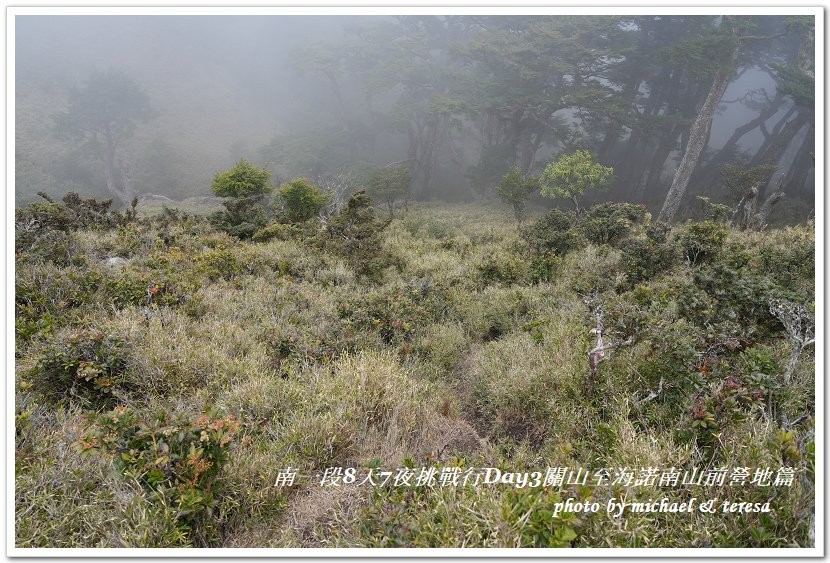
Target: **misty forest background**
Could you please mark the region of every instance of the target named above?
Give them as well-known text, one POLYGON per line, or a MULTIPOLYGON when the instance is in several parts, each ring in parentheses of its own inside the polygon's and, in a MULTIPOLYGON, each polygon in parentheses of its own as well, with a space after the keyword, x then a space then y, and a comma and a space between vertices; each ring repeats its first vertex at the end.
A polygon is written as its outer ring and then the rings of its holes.
POLYGON ((779 16, 755 17, 744 35, 758 38, 730 43, 717 18, 703 16, 553 17, 526 16, 294 17, 103 17, 18 17, 16 56, 16 195, 18 204, 35 200, 37 191, 59 194, 70 190, 101 197, 113 197, 102 163, 103 144, 61 126, 60 114, 70 111, 81 98, 92 99, 116 79, 136 87, 135 97, 123 101, 124 130, 116 134, 114 180, 126 184, 127 195, 158 194, 178 200, 209 195, 210 178, 242 157, 272 170, 275 184, 300 176, 316 179, 404 161, 411 169, 411 200, 465 201, 490 196, 509 166, 516 163, 528 175, 538 174, 555 155, 587 148, 615 171, 608 188, 588 200, 630 201, 659 211, 688 142, 690 130, 721 66, 728 66, 728 82, 682 203, 685 213, 700 211, 695 195, 734 205, 741 198, 741 182, 730 182, 722 166, 767 166, 758 199, 771 187, 780 186, 786 195, 770 221, 802 221, 814 213, 814 128, 812 82, 799 69, 813 56, 810 24, 779 16))
POLYGON ((815 546, 815 179, 814 17, 810 16, 514 16, 192 17, 16 16, 15 20, 15 545, 27 547, 805 547, 815 546), (700 501, 708 496, 772 511, 715 512, 554 513, 558 502, 700 501), (539 487, 458 483, 481 467, 546 475, 539 487), (592 471, 586 483, 567 482, 568 469, 592 471), (276 481, 288 467, 298 470, 296 482, 276 481), (709 482, 680 482, 686 470, 709 482), (382 470, 394 470, 396 479, 379 483, 382 470))

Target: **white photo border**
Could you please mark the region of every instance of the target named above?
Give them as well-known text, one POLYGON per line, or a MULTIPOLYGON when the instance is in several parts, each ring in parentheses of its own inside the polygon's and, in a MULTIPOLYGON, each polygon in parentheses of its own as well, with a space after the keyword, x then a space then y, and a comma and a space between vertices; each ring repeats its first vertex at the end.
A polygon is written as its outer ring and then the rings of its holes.
POLYGON ((821 6, 790 6, 749 4, 724 6, 715 2, 703 2, 690 6, 668 6, 664 3, 641 1, 635 7, 620 4, 556 6, 525 2, 520 6, 493 5, 487 2, 458 2, 453 6, 422 3, 397 6, 389 3, 365 2, 360 6, 332 2, 315 6, 200 6, 187 1, 175 6, 54 5, 49 7, 27 6, 6 6, 6 167, 5 228, 0 235, 6 255, 5 301, 6 413, 5 451, 6 503, 6 556, 15 558, 46 557, 98 559, 103 558, 247 558, 258 557, 305 558, 442 558, 453 557, 476 558, 596 558, 601 557, 670 558, 735 558, 812 558, 825 556, 825 374, 824 225, 825 109, 824 95, 825 83, 825 9, 821 6), (479 14, 498 15, 521 14, 618 14, 714 14, 812 15, 816 17, 815 40, 816 93, 815 132, 816 216, 815 220, 816 246, 816 345, 815 354, 816 452, 815 515, 816 545, 811 548, 587 548, 569 549, 547 548, 152 548, 19 548, 14 546, 15 503, 14 400, 15 379, 13 302, 15 269, 13 243, 14 239, 15 77, 15 20, 16 16, 59 15, 111 15, 115 16, 180 15, 306 15, 352 15, 479 14))

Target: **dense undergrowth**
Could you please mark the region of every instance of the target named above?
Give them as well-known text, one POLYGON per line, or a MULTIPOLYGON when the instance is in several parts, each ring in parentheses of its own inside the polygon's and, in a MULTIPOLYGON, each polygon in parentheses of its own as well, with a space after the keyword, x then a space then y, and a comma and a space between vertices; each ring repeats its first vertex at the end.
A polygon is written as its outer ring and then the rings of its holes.
POLYGON ((812 224, 748 234, 714 222, 687 223, 668 230, 652 224, 642 207, 606 204, 578 216, 557 209, 517 230, 503 209, 485 205, 419 206, 384 222, 359 197, 327 222, 275 227, 248 242, 235 239, 201 216, 172 211, 142 217, 73 211, 68 204, 41 204, 17 210, 15 299, 16 345, 16 543, 17 547, 304 546, 560 547, 808 547, 814 502, 813 468, 814 360, 809 340, 814 302, 814 240, 812 224), (662 488, 655 483, 524 488, 502 485, 471 487, 320 486, 306 478, 333 466, 360 469, 434 466, 532 471, 549 467, 648 468, 793 467, 796 475, 790 487, 760 487, 727 483, 714 489, 662 488), (639 513, 616 519, 605 513, 552 515, 555 503, 569 497, 584 500, 708 497, 772 504, 772 514, 639 513), (300 470, 295 486, 273 487, 278 472, 288 466, 300 470), (597 331, 607 348, 597 352, 597 331))

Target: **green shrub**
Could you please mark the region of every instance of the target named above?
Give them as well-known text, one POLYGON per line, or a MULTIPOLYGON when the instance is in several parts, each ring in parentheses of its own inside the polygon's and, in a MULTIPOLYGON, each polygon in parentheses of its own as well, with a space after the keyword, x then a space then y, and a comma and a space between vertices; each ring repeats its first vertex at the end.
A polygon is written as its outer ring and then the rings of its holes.
POLYGON ((405 197, 409 190, 411 179, 410 166, 407 164, 378 169, 369 176, 367 192, 377 201, 382 201, 386 206, 391 218, 394 212, 394 205, 397 200, 405 197))
POLYGON ((253 234, 252 239, 256 242, 267 242, 274 239, 283 241, 293 239, 299 231, 292 225, 280 223, 275 223, 259 230, 253 234))
POLYGON ((115 465, 125 478, 137 480, 150 495, 151 500, 157 503, 174 507, 181 523, 192 530, 210 534, 210 510, 217 506, 222 467, 229 458, 231 443, 240 428, 240 422, 233 416, 219 418, 205 413, 196 417, 186 413, 170 414, 162 411, 146 420, 134 409, 117 407, 112 411, 94 416, 91 425, 76 446, 85 454, 113 452, 115 465))
POLYGON ((815 281, 815 236, 812 226, 808 226, 767 231, 758 248, 758 257, 761 269, 780 285, 798 293, 806 300, 813 300, 815 281))
POLYGON ((75 191, 64 194, 61 205, 42 191, 38 194, 45 199, 47 203, 36 202, 15 210, 16 251, 20 252, 45 232, 56 231, 67 233, 72 230, 86 229, 113 228, 135 220, 137 200, 133 200, 132 207, 123 214, 117 211, 110 210, 112 199, 98 201, 94 198, 83 199, 75 191))
POLYGON ((225 211, 212 213, 209 218, 214 227, 240 239, 250 239, 256 231, 268 225, 268 214, 262 204, 264 196, 271 191, 272 187, 268 184, 271 174, 268 170, 258 168, 242 158, 235 166, 226 171, 217 173, 210 188, 217 196, 231 198, 223 203, 225 211))
POLYGON ((694 284, 706 293, 713 301, 713 306, 704 322, 709 325, 727 322, 736 322, 740 324, 746 337, 753 336, 758 329, 763 329, 768 332, 773 331, 780 325, 769 311, 768 300, 772 297, 781 294, 783 290, 765 275, 760 275, 749 267, 735 269, 723 264, 716 263, 694 272, 694 284))
POLYGON ((513 206, 514 216, 520 228, 526 217, 526 208, 527 202, 531 195, 539 186, 538 179, 534 178, 526 178, 522 170, 517 166, 512 166, 502 178, 497 188, 497 192, 502 201, 513 206))
POLYGON ((648 239, 656 243, 661 243, 666 242, 671 231, 671 227, 663 223, 649 224, 645 229, 645 234, 648 239))
POLYGON ((515 256, 502 252, 489 253, 477 267, 480 276, 484 286, 496 283, 501 283, 507 285, 511 285, 521 280, 526 276, 528 269, 526 262, 519 256, 515 256))
POLYGON ((714 222, 724 222, 728 221, 734 211, 730 206, 722 204, 714 203, 708 197, 702 196, 697 196, 696 199, 701 205, 701 211, 704 219, 713 221, 714 222))
POLYGON ((531 249, 537 254, 551 253, 562 256, 578 247, 581 242, 581 237, 576 228, 578 218, 574 212, 557 209, 553 209, 528 229, 522 233, 522 237, 526 240, 531 249))
POLYGON ((377 331, 386 343, 399 345, 413 336, 417 327, 426 324, 430 318, 429 310, 420 302, 420 295, 416 289, 406 286, 387 287, 380 291, 372 291, 360 298, 357 303, 347 309, 341 307, 341 316, 353 319, 360 327, 370 331, 377 331))
POLYGON ((243 158, 238 163, 228 170, 216 173, 212 182, 211 189, 215 195, 221 197, 244 198, 261 195, 269 192, 272 188, 268 183, 272 174, 266 169, 257 167, 243 158))
POLYGON ((320 187, 311 183, 306 178, 297 178, 279 187, 278 193, 283 200, 287 221, 293 223, 301 223, 309 220, 316 216, 328 202, 330 198, 320 187))
POLYGON ((563 261, 563 279, 574 292, 581 295, 599 293, 616 289, 624 279, 621 267, 621 252, 617 249, 607 246, 586 246, 568 255, 563 261))
POLYGON ((228 281, 232 280, 239 275, 247 272, 247 265, 244 261, 244 255, 242 252, 229 249, 217 249, 215 250, 209 250, 199 255, 194 258, 194 267, 195 271, 213 281, 221 279, 228 281))
POLYGON ((120 309, 128 305, 138 305, 147 304, 148 300, 148 290, 154 286, 154 284, 148 284, 147 276, 132 270, 126 270, 113 276, 108 276, 103 279, 102 287, 103 291, 102 297, 110 304, 120 309))
POLYGON ((582 196, 587 190, 591 191, 600 189, 608 183, 613 173, 613 168, 604 166, 594 160, 590 152, 583 150, 577 150, 571 155, 565 155, 553 162, 547 164, 541 176, 542 187, 540 192, 542 196, 554 198, 559 197, 570 199, 574 203, 576 212, 580 213, 578 198, 582 196))
POLYGON ((694 265, 710 260, 719 252, 725 242, 729 229, 724 225, 708 221, 688 224, 678 237, 679 244, 689 264, 694 265))
POLYGON ((581 221, 581 230, 589 241, 597 245, 606 244, 615 244, 629 235, 634 225, 643 221, 646 211, 643 205, 627 203, 616 203, 608 202, 591 207, 585 214, 581 221))
MULTIPOLYGON (((578 532, 587 516, 571 512, 562 511, 554 516, 555 504, 563 500, 558 491, 548 488, 540 491, 524 489, 511 489, 503 496, 502 503, 503 518, 510 527, 515 529, 520 539, 519 547, 552 548, 572 547, 578 539, 578 532)), ((574 503, 581 502, 576 498, 574 503)))
POLYGON ((675 250, 671 245, 664 243, 659 243, 647 238, 634 238, 623 241, 620 247, 622 252, 621 264, 629 284, 633 285, 650 279, 670 269, 675 263, 675 250))
POLYGON ((266 226, 269 221, 268 213, 263 205, 261 194, 248 197, 229 199, 223 203, 225 210, 212 213, 208 218, 211 224, 218 230, 226 232, 230 235, 242 239, 250 239, 258 231, 266 226))
POLYGON ((70 324, 94 306, 96 293, 102 284, 103 276, 97 270, 77 267, 58 268, 55 264, 45 265, 28 265, 17 268, 15 279, 15 324, 23 331, 15 336, 21 341, 26 341, 36 334, 47 335, 52 329, 70 324))
POLYGON ((549 252, 544 252, 531 258, 528 267, 531 279, 535 283, 552 282, 557 271, 561 268, 562 260, 559 256, 549 252))
POLYGON ((112 200, 83 199, 76 192, 69 192, 63 198, 63 204, 59 204, 45 194, 40 193, 49 203, 33 203, 24 208, 15 210, 15 250, 18 260, 24 258, 49 261, 61 266, 82 264, 84 260, 82 256, 77 256, 77 250, 70 231, 82 229, 107 229, 123 226, 135 220, 137 200, 133 200, 132 208, 124 213, 109 210, 112 200))
POLYGON ((110 403, 124 391, 126 386, 125 373, 127 366, 128 349, 124 341, 117 337, 97 331, 82 329, 73 335, 46 347, 40 359, 29 375, 34 388, 49 397, 59 401, 74 398, 97 405, 110 403))
POLYGON ((318 238, 319 244, 325 248, 330 249, 345 258, 358 274, 370 277, 377 274, 380 267, 380 258, 382 251, 382 243, 381 234, 390 222, 377 219, 371 200, 364 191, 359 191, 351 196, 344 209, 332 218, 318 238))

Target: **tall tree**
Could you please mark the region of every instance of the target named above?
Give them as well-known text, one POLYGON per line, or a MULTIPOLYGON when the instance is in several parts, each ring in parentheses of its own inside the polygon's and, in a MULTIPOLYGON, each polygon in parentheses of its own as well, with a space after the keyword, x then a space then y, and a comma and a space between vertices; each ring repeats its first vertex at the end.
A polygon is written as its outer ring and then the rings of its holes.
POLYGON ((617 17, 553 16, 543 17, 488 18, 483 29, 457 50, 472 66, 475 79, 466 93, 466 109, 470 118, 478 120, 484 152, 487 147, 504 146, 513 151, 521 169, 528 174, 536 165, 536 153, 545 144, 558 148, 569 145, 573 139, 579 139, 579 145, 592 144, 591 133, 597 130, 615 126, 624 121, 631 93, 617 83, 621 73, 614 73, 615 68, 624 64, 626 55, 630 52, 633 37, 626 20, 617 17), (571 122, 567 130, 561 125, 564 118, 571 122))
POLYGON ((70 91, 67 111, 55 116, 56 130, 59 135, 81 140, 93 149, 101 161, 108 190, 127 207, 135 195, 128 169, 127 158, 123 151, 123 144, 134 132, 138 123, 150 119, 154 114, 147 95, 138 85, 123 72, 117 70, 95 71, 89 78, 84 86, 70 91))
POLYGON ((782 35, 756 36, 747 33, 754 25, 750 18, 742 18, 723 15, 718 29, 712 33, 706 44, 688 45, 703 51, 690 51, 690 55, 696 57, 705 56, 711 61, 712 79, 707 95, 691 127, 684 153, 666 197, 658 218, 660 222, 671 223, 680 207, 680 203, 707 142, 715 112, 736 68, 741 47, 747 42, 753 40, 769 40, 782 35))

